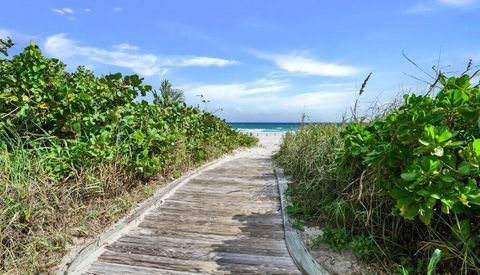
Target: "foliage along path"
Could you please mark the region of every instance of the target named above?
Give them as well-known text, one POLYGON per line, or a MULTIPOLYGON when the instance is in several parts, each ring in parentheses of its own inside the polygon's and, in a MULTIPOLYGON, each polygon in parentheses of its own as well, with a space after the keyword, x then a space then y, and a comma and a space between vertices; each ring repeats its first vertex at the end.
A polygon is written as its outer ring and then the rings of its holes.
POLYGON ((272 138, 278 142, 278 138, 271 137, 269 144, 239 152, 229 160, 215 167, 208 168, 182 185, 158 207, 150 210, 141 223, 122 236, 115 242, 105 247, 105 251, 87 268, 86 274, 216 274, 237 273, 300 274, 289 254, 285 243, 281 209, 277 184, 273 170, 271 157, 273 149, 272 138))

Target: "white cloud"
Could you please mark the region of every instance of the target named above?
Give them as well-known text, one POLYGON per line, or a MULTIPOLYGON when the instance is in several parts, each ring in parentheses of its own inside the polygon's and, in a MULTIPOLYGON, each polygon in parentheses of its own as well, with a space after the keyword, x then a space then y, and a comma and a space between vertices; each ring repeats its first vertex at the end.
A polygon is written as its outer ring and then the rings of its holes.
POLYGON ((299 118, 303 114, 307 115, 311 121, 319 121, 330 122, 341 121, 343 115, 348 114, 351 106, 355 99, 355 92, 340 92, 324 90, 318 90, 320 91, 306 92, 290 96, 277 96, 269 98, 265 98, 263 103, 267 106, 264 110, 265 113, 278 114, 285 114, 293 122, 295 118, 299 118))
POLYGON ((217 66, 221 67, 230 65, 234 65, 238 64, 238 62, 234 60, 229 60, 218 58, 207 57, 203 56, 198 56, 200 57, 194 57, 187 59, 182 60, 181 66, 217 66))
POLYGON ((183 89, 190 92, 193 97, 200 94, 204 96, 208 99, 212 99, 216 101, 226 99, 231 100, 240 98, 246 95, 264 94, 269 93, 274 93, 282 91, 289 87, 288 83, 282 80, 270 79, 264 78, 249 82, 245 82, 224 84, 191 85, 187 85, 180 87, 183 89))
POLYGON ((425 0, 427 1, 421 1, 417 3, 413 6, 404 10, 405 13, 418 14, 422 14, 429 13, 444 7, 463 9, 478 8, 479 4, 480 4, 480 0, 429 0, 431 1, 425 0))
POLYGON ((189 56, 159 56, 148 53, 140 53, 138 47, 133 45, 125 44, 114 45, 112 50, 93 47, 81 46, 75 41, 67 38, 65 34, 57 34, 47 37, 44 47, 47 54, 63 59, 76 58, 80 58, 90 62, 109 65, 126 68, 144 76, 161 75, 166 73, 169 68, 174 67, 197 66, 222 66, 236 64, 236 61, 222 59, 218 58, 189 56), (207 60, 210 62, 200 62, 197 60, 207 60))
POLYGON ((64 14, 64 12, 60 9, 50 9, 53 11, 60 14, 64 14))
POLYGON ((75 11, 71 8, 67 8, 69 7, 65 8, 55 9, 50 9, 55 12, 63 15, 64 14, 73 14, 74 12, 75 11))
POLYGON ((138 51, 140 47, 132 45, 126 43, 122 43, 122 44, 113 45, 113 49, 114 48, 121 51, 138 51))
POLYGON ((351 76, 356 74, 362 70, 353 66, 344 65, 333 63, 323 62, 307 56, 303 53, 297 52, 293 52, 289 54, 276 54, 254 51, 253 54, 260 58, 268 60, 276 64, 281 69, 291 73, 300 73, 312 75, 325 76, 351 76))
POLYGON ((57 34, 47 37, 44 47, 47 53, 58 58, 82 57, 94 62, 104 64, 127 68, 135 72, 146 76, 150 76, 156 74, 160 74, 163 69, 156 65, 157 59, 153 54, 133 54, 120 51, 112 51, 91 47, 84 47, 80 46, 74 41, 66 38, 65 34, 57 34))
POLYGON ((416 14, 423 13, 427 13, 432 11, 435 9, 432 5, 428 5, 424 3, 420 2, 414 6, 409 8, 404 11, 406 13, 416 14))
POLYGON ((302 93, 291 97, 286 100, 282 98, 281 101, 284 103, 279 103, 286 108, 290 108, 294 109, 303 108, 310 109, 314 108, 318 108, 322 110, 326 110, 339 109, 346 112, 346 108, 353 102, 355 94, 352 92, 328 92, 320 91, 318 92, 314 92, 302 93))
POLYGON ((477 2, 478 4, 478 1, 476 0, 438 0, 439 3, 449 6, 458 7, 462 7, 467 6, 473 4, 477 2))
POLYGON ((91 10, 90 8, 86 8, 85 7, 84 12, 88 13, 92 11, 91 10))
POLYGON ((73 14, 74 13, 73 9, 69 8, 64 8, 62 9, 65 13, 69 14, 73 14))
POLYGON ((116 7, 112 10, 115 12, 119 12, 122 11, 122 8, 120 7, 116 7))
POLYGON ((276 78, 262 78, 252 81, 228 83, 227 84, 187 85, 179 86, 186 92, 187 98, 191 103, 199 100, 194 98, 201 94, 206 99, 210 101, 208 105, 208 110, 213 111, 222 108, 223 112, 218 114, 230 121, 245 121, 245 119, 252 121, 298 121, 302 113, 306 113, 312 121, 337 121, 341 120, 343 114, 348 111, 355 98, 355 91, 353 82, 345 84, 341 83, 319 85, 319 90, 311 90, 307 92, 294 92, 289 82, 285 80, 276 78))

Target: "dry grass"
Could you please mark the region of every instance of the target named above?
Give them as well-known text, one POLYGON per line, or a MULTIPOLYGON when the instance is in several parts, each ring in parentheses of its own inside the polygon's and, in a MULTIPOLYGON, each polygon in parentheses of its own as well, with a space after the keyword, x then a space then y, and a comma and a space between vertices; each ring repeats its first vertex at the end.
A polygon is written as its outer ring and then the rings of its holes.
POLYGON ((117 220, 127 211, 139 202, 151 195, 159 182, 149 182, 133 174, 125 173, 118 161, 110 161, 102 163, 97 166, 79 171, 77 175, 71 179, 64 182, 53 182, 42 169, 42 157, 26 150, 18 150, 14 153, 1 152, 0 161, 0 196, 4 199, 0 207, 0 254, 2 265, 2 272, 13 274, 38 273, 48 273, 59 261, 65 253, 69 243, 76 237, 90 237, 95 235, 108 225, 117 220))
MULTIPOLYGON (((42 167, 45 154, 39 150, 19 148, 9 151, 0 149, 0 196, 2 200, 0 206, 0 273, 19 274, 51 273, 53 269, 67 252, 68 247, 74 239, 94 237, 104 229, 119 219, 129 210, 153 194, 157 187, 202 163, 193 161, 191 154, 183 144, 179 142, 174 151, 175 157, 165 170, 164 176, 157 175, 149 178, 142 177, 135 173, 126 171, 122 159, 107 160, 99 164, 94 164, 79 171, 67 180, 61 182, 53 181, 42 167)), ((215 158, 223 154, 212 145, 208 159, 215 158)))

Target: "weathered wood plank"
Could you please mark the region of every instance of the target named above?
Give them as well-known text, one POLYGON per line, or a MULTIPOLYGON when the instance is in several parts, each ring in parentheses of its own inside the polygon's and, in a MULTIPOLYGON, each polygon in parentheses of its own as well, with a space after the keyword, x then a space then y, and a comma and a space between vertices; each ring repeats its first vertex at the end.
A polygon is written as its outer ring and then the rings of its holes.
POLYGON ((212 260, 216 256, 221 255, 218 253, 232 253, 246 255, 278 257, 289 257, 288 250, 275 250, 263 247, 245 246, 222 246, 221 244, 213 245, 197 245, 188 247, 172 243, 162 243, 160 246, 157 242, 153 244, 149 243, 136 243, 130 242, 118 241, 113 244, 106 247, 108 250, 117 252, 166 257, 182 259, 194 259, 206 261, 212 260))
MULTIPOLYGON (((226 218, 230 218, 234 220, 245 221, 252 219, 257 219, 261 217, 253 216, 251 212, 245 213, 235 213, 233 216, 231 211, 225 210, 208 210, 196 209, 192 210, 167 208, 162 207, 151 212, 150 216, 160 215, 164 214, 177 215, 181 216, 184 215, 190 215, 196 217, 212 218, 219 217, 226 218)), ((279 211, 270 211, 266 213, 262 213, 262 218, 279 218, 279 211)))
POLYGON ((297 269, 291 268, 283 268, 272 265, 248 265, 231 263, 225 262, 221 262, 221 266, 219 274, 243 274, 241 275, 250 274, 262 274, 277 275, 281 275, 302 274, 297 269))
POLYGON ((175 213, 176 214, 166 213, 162 213, 158 214, 153 214, 148 216, 143 219, 148 220, 155 220, 169 222, 177 222, 180 220, 190 223, 205 222, 213 222, 221 224, 233 224, 240 225, 245 224, 256 225, 283 224, 283 220, 275 216, 271 217, 259 218, 245 216, 243 217, 234 218, 230 216, 193 216, 186 213, 181 214, 175 213))
POLYGON ((279 257, 275 260, 274 257, 267 257, 265 258, 252 256, 248 257, 244 257, 244 255, 224 255, 218 259, 218 262, 214 261, 210 261, 188 260, 165 257, 145 255, 122 253, 107 251, 99 258, 100 262, 114 263, 139 267, 145 267, 155 269, 162 269, 187 272, 199 272, 213 274, 221 273, 222 266, 232 266, 232 264, 237 264, 237 270, 240 265, 247 266, 254 266, 267 268, 273 271, 283 271, 293 273, 296 271, 299 274, 298 270, 289 257, 279 257))
POLYGON ((134 266, 115 263, 97 262, 90 267, 89 271, 84 274, 96 274, 100 275, 107 274, 137 275, 192 275, 207 274, 209 273, 190 272, 180 271, 182 272, 177 271, 161 269, 157 268, 139 267, 134 266))
MULTIPOLYGON (((151 247, 156 248, 160 247, 167 248, 175 248, 179 250, 187 250, 198 249, 202 250, 215 248, 215 251, 220 252, 240 252, 245 253, 249 251, 258 251, 262 253, 270 253, 266 255, 278 256, 288 255, 287 250, 282 242, 261 239, 257 238, 256 241, 249 241, 232 243, 228 246, 222 246, 223 242, 219 241, 201 241, 185 239, 167 238, 159 238, 155 239, 151 238, 141 238, 129 236, 125 236, 109 246, 119 245, 137 247, 151 247)), ((254 254, 253 252, 248 254, 254 254)))
POLYGON ((200 195, 213 195, 218 194, 227 195, 233 197, 253 197, 251 196, 260 197, 264 197, 274 199, 279 197, 273 193, 277 186, 269 186, 257 189, 255 193, 253 190, 247 190, 240 188, 234 188, 230 189, 224 188, 212 188, 198 187, 194 185, 188 185, 177 191, 179 195, 180 194, 198 193, 200 195))
POLYGON ((204 199, 204 197, 191 195, 192 196, 177 196, 171 199, 167 199, 164 201, 171 201, 183 203, 196 204, 205 205, 209 204, 211 205, 224 203, 228 203, 232 205, 240 205, 242 206, 247 205, 251 205, 257 207, 264 207, 275 206, 280 207, 281 205, 279 201, 275 200, 259 200, 254 198, 250 200, 246 201, 233 201, 230 199, 226 199, 220 196, 219 195, 218 199, 212 198, 204 199))
POLYGON ((146 255, 132 254, 115 252, 106 250, 98 259, 101 262, 123 264, 132 266, 162 269, 186 272, 194 272, 213 273, 218 270, 219 265, 213 261, 208 261, 188 260, 146 255))
POLYGON ((166 200, 164 203, 164 207, 183 209, 187 210, 198 209, 208 210, 213 209, 221 209, 228 210, 232 212, 241 210, 246 211, 251 211, 252 213, 259 212, 278 211, 280 206, 277 204, 273 204, 259 205, 254 202, 250 203, 240 204, 236 203, 220 202, 207 202, 203 203, 182 201, 176 200, 166 200))
POLYGON ((215 196, 215 195, 208 197, 209 198, 200 195, 195 197, 192 193, 190 196, 181 195, 171 198, 164 200, 164 202, 174 202, 186 204, 191 204, 204 205, 213 204, 211 205, 220 204, 228 204, 229 207, 233 206, 237 206, 241 207, 250 205, 253 207, 263 208, 266 207, 276 206, 280 207, 280 201, 274 200, 272 199, 270 200, 259 197, 254 196, 250 196, 250 198, 243 200, 232 200, 232 196, 230 199, 225 199, 224 196, 215 196))
POLYGON ((146 275, 150 274, 155 275, 183 275, 216 274, 280 274, 284 275, 289 274, 299 274, 298 271, 282 268, 267 266, 257 266, 226 263, 222 264, 219 270, 211 273, 176 271, 156 268, 152 268, 132 266, 121 264, 101 262, 94 263, 89 271, 84 274, 94 274, 103 275, 105 274, 146 275))
POLYGON ((174 232, 179 234, 183 234, 200 233, 206 235, 226 236, 245 237, 256 237, 267 238, 282 239, 284 235, 283 227, 275 228, 253 228, 247 231, 237 227, 233 226, 216 227, 214 226, 200 226, 194 227, 190 225, 179 225, 175 226, 167 225, 160 225, 155 222, 143 221, 138 227, 143 228, 149 229, 155 234, 168 234, 174 232))
POLYGON ((283 224, 277 223, 257 223, 253 224, 237 222, 230 222, 230 223, 207 220, 192 220, 187 224, 182 223, 178 223, 178 220, 169 220, 163 219, 156 217, 149 216, 144 219, 142 223, 140 223, 140 227, 157 229, 164 228, 168 228, 179 229, 191 227, 201 227, 205 230, 208 230, 212 232, 217 232, 214 230, 224 230, 228 231, 237 232, 239 228, 243 232, 249 232, 272 231, 276 231, 283 232, 283 224))
POLYGON ((211 238, 203 236, 194 239, 192 236, 157 236, 153 237, 150 235, 134 234, 130 234, 123 237, 116 242, 127 243, 156 245, 160 246, 164 245, 170 247, 176 247, 180 249, 184 248, 187 249, 194 248, 211 247, 218 251, 227 250, 231 248, 236 249, 250 248, 253 250, 271 250, 279 253, 283 253, 287 250, 283 241, 276 239, 262 238, 250 237, 252 238, 235 239, 224 237, 220 239, 216 238, 211 238))
MULTIPOLYGON (((163 207, 155 212, 157 213, 167 213, 182 212, 186 213, 190 212, 193 215, 199 215, 212 216, 223 215, 233 217, 237 216, 238 217, 254 214, 251 210, 234 211, 227 209, 218 209, 214 210, 206 209, 198 209, 194 208, 188 209, 183 209, 167 207, 163 207)), ((260 213, 263 215, 272 214, 279 215, 281 211, 279 208, 279 210, 257 211, 258 215, 260 213)))

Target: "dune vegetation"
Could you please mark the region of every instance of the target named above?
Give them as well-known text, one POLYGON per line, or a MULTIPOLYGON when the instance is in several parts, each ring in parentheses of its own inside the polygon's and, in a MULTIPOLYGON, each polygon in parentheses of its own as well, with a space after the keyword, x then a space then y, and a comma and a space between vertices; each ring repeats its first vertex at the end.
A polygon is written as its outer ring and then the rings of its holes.
POLYGON ((471 84, 474 75, 466 72, 457 77, 448 77, 439 72, 437 80, 428 93, 421 95, 405 94, 402 102, 382 115, 371 119, 354 118, 340 126, 330 125, 305 125, 297 133, 290 133, 285 136, 277 157, 279 163, 294 180, 288 190, 293 202, 288 211, 296 218, 300 229, 302 223, 323 226, 324 235, 317 240, 326 243, 337 250, 348 249, 377 270, 389 274, 395 272, 406 274, 433 274, 434 269, 441 274, 478 274, 480 270, 480 95, 479 83, 471 84))
POLYGON ((208 112, 186 104, 182 90, 174 89, 168 81, 164 81, 158 90, 142 82, 142 78, 136 75, 123 76, 119 73, 97 76, 91 71, 81 66, 72 72, 66 71, 66 65, 59 60, 45 57, 36 45, 32 44, 10 59, 7 55, 12 42, 0 40, 0 95, 0 273, 7 272, 21 274, 47 272, 57 264, 74 237, 92 237, 142 200, 152 194, 156 186, 178 176, 185 171, 242 146, 253 146, 257 139, 239 133, 222 120, 208 112), (153 102, 145 100, 153 97, 153 102))

